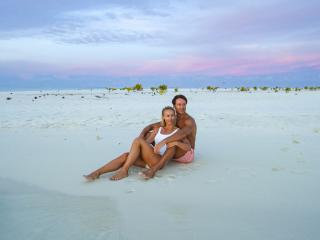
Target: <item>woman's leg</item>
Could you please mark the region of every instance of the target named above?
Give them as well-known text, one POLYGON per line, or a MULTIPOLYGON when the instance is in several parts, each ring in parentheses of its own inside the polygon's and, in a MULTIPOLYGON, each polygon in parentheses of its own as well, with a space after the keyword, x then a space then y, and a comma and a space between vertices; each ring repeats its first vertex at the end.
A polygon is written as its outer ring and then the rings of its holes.
POLYGON ((84 176, 87 180, 92 181, 98 178, 99 178, 99 176, 105 173, 111 172, 117 170, 122 167, 122 166, 126 160, 129 154, 127 151, 126 153, 124 153, 119 156, 106 164, 100 168, 94 171, 88 175, 84 175, 84 176))
POLYGON ((140 157, 144 161, 150 166, 154 165, 160 160, 161 156, 157 154, 154 153, 153 149, 144 139, 140 138, 136 138, 133 142, 128 156, 127 159, 121 168, 115 175, 110 178, 112 180, 119 180, 128 176, 128 171, 131 165, 132 166, 140 157))

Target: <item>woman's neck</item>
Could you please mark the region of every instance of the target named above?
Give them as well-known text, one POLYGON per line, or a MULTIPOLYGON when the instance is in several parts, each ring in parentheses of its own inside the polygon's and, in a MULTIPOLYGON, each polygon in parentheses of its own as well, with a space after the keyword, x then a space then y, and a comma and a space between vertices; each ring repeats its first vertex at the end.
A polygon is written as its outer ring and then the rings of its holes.
POLYGON ((166 130, 170 130, 169 131, 174 129, 176 127, 173 125, 167 125, 163 128, 166 130))

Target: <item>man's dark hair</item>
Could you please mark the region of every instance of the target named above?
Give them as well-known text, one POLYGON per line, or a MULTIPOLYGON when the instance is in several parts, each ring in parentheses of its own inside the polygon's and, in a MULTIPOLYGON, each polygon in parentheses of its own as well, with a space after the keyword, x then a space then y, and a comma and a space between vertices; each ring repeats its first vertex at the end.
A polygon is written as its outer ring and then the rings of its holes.
POLYGON ((176 95, 172 100, 172 104, 175 105, 177 99, 181 98, 182 99, 186 101, 187 104, 187 98, 183 95, 176 95))

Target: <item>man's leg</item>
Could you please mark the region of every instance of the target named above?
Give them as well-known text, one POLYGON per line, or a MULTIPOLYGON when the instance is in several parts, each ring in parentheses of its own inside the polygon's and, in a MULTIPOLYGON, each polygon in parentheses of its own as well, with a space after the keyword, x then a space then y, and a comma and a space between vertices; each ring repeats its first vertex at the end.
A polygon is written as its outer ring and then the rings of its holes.
POLYGON ((175 155, 174 153, 173 159, 177 159, 185 155, 187 151, 184 150, 180 148, 176 148, 175 155))

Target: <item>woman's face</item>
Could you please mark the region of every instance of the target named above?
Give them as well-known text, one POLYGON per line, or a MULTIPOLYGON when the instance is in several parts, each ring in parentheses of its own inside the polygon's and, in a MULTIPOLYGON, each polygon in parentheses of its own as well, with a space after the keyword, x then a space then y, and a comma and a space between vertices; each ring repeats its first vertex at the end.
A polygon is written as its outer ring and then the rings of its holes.
POLYGON ((163 114, 163 118, 167 126, 168 125, 175 125, 176 119, 175 112, 170 109, 166 109, 168 110, 165 110, 163 114))

